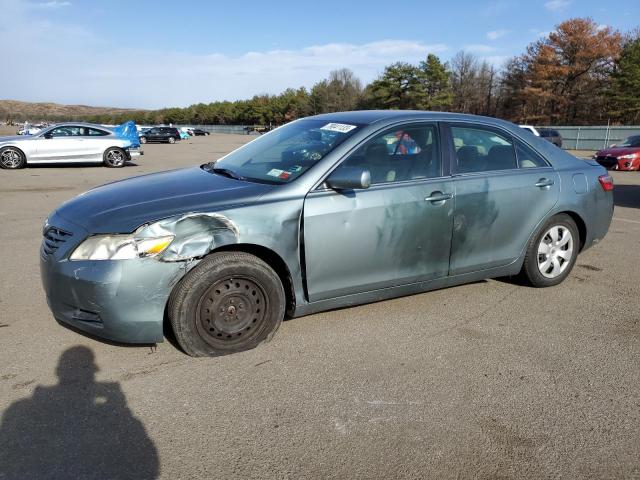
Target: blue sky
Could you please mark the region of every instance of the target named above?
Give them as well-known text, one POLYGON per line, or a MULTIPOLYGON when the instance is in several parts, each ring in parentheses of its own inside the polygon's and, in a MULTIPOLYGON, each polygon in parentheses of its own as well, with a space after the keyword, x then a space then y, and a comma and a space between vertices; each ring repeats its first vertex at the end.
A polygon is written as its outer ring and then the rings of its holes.
POLYGON ((277 93, 287 87, 310 86, 336 68, 349 67, 365 82, 372 80, 390 63, 399 60, 417 62, 431 52, 446 60, 462 49, 499 66, 509 57, 523 52, 527 45, 567 18, 591 16, 597 23, 627 32, 640 25, 638 0, 563 0, 521 1, 509 0, 432 2, 428 1, 276 1, 179 1, 0 0, 0 57, 8 68, 0 76, 0 98, 23 100, 149 108, 186 105, 216 100, 246 98, 258 93, 277 93))

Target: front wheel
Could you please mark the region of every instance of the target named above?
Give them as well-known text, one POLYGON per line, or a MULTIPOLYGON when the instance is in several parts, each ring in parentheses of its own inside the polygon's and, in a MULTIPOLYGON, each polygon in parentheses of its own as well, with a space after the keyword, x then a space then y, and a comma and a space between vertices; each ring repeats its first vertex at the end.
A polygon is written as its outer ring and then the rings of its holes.
POLYGON ((559 214, 549 219, 534 238, 530 241, 525 258, 522 273, 525 279, 534 287, 547 287, 559 284, 569 275, 576 261, 580 246, 580 239, 577 227, 573 219, 565 214, 559 214))
POLYGON ((103 162, 106 167, 113 168, 120 168, 124 166, 126 159, 126 153, 122 149, 115 147, 107 149, 104 153, 103 158, 103 162))
POLYGON ((170 144, 174 144, 175 142, 175 138, 173 137, 169 137, 168 141, 170 144))
POLYGON ((284 318, 286 300, 283 286, 278 276, 270 266, 255 256, 242 252, 222 252, 209 255, 181 280, 169 298, 168 315, 178 343, 187 354, 193 356, 219 356, 251 349, 272 338, 284 318))
POLYGON ((18 169, 23 168, 26 164, 26 160, 25 156, 22 151, 14 147, 6 147, 1 149, 0 150, 0 167, 4 169, 18 169))

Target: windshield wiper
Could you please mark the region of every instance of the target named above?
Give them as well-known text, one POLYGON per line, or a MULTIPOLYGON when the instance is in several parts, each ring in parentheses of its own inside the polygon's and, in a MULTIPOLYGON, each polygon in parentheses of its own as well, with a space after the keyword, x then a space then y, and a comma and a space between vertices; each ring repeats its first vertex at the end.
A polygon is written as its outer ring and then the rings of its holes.
POLYGON ((230 178, 238 180, 246 180, 244 176, 239 175, 233 171, 229 169, 217 167, 214 167, 209 170, 217 174, 230 178))

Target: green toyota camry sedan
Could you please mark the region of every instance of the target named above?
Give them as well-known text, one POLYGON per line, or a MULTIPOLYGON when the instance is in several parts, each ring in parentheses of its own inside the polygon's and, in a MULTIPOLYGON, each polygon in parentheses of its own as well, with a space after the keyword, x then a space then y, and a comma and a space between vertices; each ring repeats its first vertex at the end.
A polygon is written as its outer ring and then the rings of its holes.
POLYGON ((613 184, 605 169, 592 160, 582 161, 511 123, 487 117, 416 111, 363 111, 320 115, 291 122, 260 137, 214 162, 202 158, 202 165, 132 178, 95 188, 59 206, 46 220, 40 257, 42 279, 49 306, 56 320, 98 337, 131 344, 163 341, 163 327, 170 327, 185 353, 195 356, 221 355, 249 349, 272 337, 284 318, 392 298, 488 278, 518 275, 535 287, 553 287, 569 276, 579 254, 605 237, 613 212, 613 184))

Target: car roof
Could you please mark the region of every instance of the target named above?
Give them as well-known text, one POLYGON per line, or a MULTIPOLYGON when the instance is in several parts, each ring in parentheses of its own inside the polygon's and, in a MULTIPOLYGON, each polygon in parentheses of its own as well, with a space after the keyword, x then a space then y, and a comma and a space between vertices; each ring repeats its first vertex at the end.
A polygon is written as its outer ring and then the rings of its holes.
POLYGON ((464 121, 488 123, 504 126, 508 125, 512 127, 513 124, 496 118, 476 115, 445 112, 410 110, 363 110, 359 111, 354 111, 329 113, 306 117, 306 119, 311 119, 324 120, 334 122, 342 122, 366 125, 373 124, 379 122, 392 121, 415 120, 421 119, 435 121, 464 121))
POLYGON ((100 129, 105 130, 111 132, 113 128, 109 127, 106 127, 99 124, 95 124, 83 122, 66 122, 62 123, 59 123, 48 126, 51 127, 60 127, 71 126, 88 127, 100 129))

